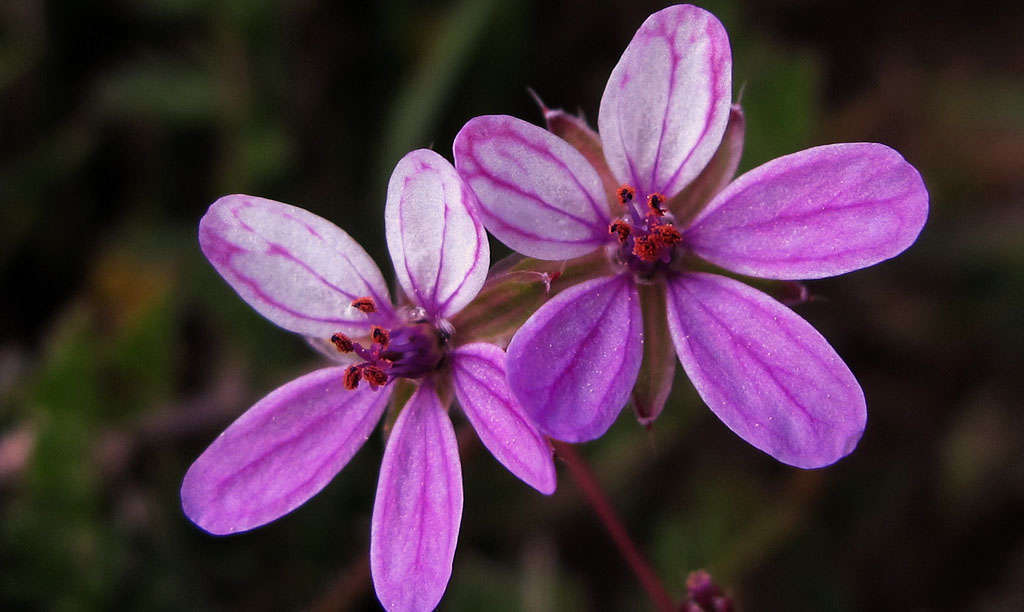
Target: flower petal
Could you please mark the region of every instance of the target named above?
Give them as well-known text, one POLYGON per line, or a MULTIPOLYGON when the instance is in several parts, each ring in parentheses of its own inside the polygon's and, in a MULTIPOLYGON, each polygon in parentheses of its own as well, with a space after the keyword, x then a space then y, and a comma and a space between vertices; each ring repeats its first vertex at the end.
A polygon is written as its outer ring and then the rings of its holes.
POLYGON ((186 515, 201 528, 213 534, 222 535, 248 530, 274 520, 296 508, 318 492, 338 473, 367 439, 384 411, 390 391, 385 388, 375 392, 366 387, 353 391, 346 390, 342 383, 344 368, 334 367, 316 371, 290 382, 267 395, 235 421, 200 455, 187 472, 181 488, 182 505, 186 515))
POLYGON ((700 174, 679 193, 665 204, 673 214, 678 227, 685 227, 712 201, 713 197, 723 189, 733 180, 741 159, 745 138, 745 116, 739 104, 733 104, 730 111, 728 123, 720 144, 715 154, 700 174))
POLYGON ((618 216, 624 213, 623 207, 614 194, 620 185, 608 166, 598 134, 590 127, 582 116, 571 115, 560 109, 550 109, 544 104, 536 93, 530 90, 544 116, 547 130, 569 143, 591 164, 601 179, 613 216, 618 216))
POLYGON ((492 344, 477 343, 459 347, 452 356, 455 392, 464 412, 484 444, 499 462, 520 479, 547 496, 556 489, 556 477, 551 446, 539 432, 513 397, 506 381, 504 351, 492 344))
POLYGON ((721 140, 728 119, 731 95, 731 54, 727 35, 722 25, 711 13, 690 5, 675 5, 652 14, 636 33, 611 74, 600 104, 598 126, 608 163, 617 177, 645 194, 659 192, 670 198, 696 177, 712 157, 721 140))
POLYGON ((457 135, 454 144, 456 167, 478 196, 485 225, 497 238, 516 251, 540 259, 568 259, 585 254, 608 242, 609 208, 600 178, 591 164, 567 142, 539 127, 509 116, 493 115, 477 117, 469 121, 457 135))
POLYGON ((301 208, 262 198, 243 195, 228 195, 215 201, 199 223, 199 240, 201 249, 214 267, 239 295, 258 312, 280 327, 305 335, 325 338, 338 331, 354 335, 364 333, 371 322, 386 321, 393 315, 387 286, 378 268, 364 250, 345 232, 333 224, 301 208), (369 317, 351 306, 352 301, 366 295, 377 302, 378 313, 369 317))
POLYGON ((720 193, 684 234, 685 243, 699 256, 740 274, 777 279, 809 279, 827 277, 869 266, 897 255, 915 241, 928 215, 928 195, 919 173, 895 151, 883 145, 871 143, 847 143, 817 147, 779 158, 745 173, 720 193))
POLYGON ((476 197, 447 160, 431 150, 421 149, 409 153, 398 162, 389 182, 385 214, 386 236, 398 280, 407 295, 436 318, 447 318, 460 310, 473 299, 485 281, 489 260, 489 248, 484 228, 476 214, 476 197))
POLYGON ((724 423, 747 442, 783 462, 803 469, 829 465, 853 451, 862 434, 867 417, 863 393, 854 376, 826 340, 807 322, 772 298, 735 280, 712 274, 694 273, 673 277, 669 282, 668 301, 669 325, 679 359, 701 397, 724 423))
POLYGON ((546 435, 569 442, 581 442, 599 437, 609 428, 628 398, 637 376, 642 356, 642 319, 637 288, 630 275, 621 274, 583 282, 564 291, 540 308, 520 329, 510 343, 506 362, 510 389, 527 413, 546 435))
POLYGON ((450 578, 463 507, 462 479, 456 438, 452 425, 433 388, 424 382, 402 410, 388 441, 381 467, 372 519, 370 556, 373 581, 378 598, 387 611, 432 610, 440 600, 450 578))

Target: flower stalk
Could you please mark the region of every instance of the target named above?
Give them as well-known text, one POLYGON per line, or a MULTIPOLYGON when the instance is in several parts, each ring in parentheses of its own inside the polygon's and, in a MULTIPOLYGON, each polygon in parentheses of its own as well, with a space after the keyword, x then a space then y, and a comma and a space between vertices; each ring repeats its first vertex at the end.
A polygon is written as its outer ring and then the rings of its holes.
POLYGON ((674 612, 676 608, 675 604, 651 565, 632 540, 587 463, 571 444, 552 440, 556 456, 564 461, 571 476, 578 486, 585 499, 592 508, 608 532, 616 547, 632 570, 657 609, 663 612, 674 612))

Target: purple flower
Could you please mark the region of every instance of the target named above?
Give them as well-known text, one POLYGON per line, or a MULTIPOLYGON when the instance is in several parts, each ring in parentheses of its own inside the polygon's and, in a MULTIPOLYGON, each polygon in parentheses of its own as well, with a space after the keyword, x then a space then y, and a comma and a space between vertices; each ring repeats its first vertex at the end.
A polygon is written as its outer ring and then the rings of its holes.
POLYGON ((508 116, 482 116, 468 122, 454 141, 456 167, 478 196, 485 225, 495 236, 520 253, 539 259, 569 259, 603 248, 607 254, 607 275, 570 287, 545 304, 521 328, 508 346, 508 376, 512 392, 546 435, 573 443, 593 439, 606 432, 632 392, 640 418, 648 423, 659 415, 673 379, 672 346, 701 397, 728 427, 750 443, 783 462, 805 468, 825 466, 853 451, 867 419, 863 393, 851 372, 824 338, 790 309, 757 290, 725 276, 698 271, 694 263, 702 259, 734 273, 771 279, 814 279, 846 273, 893 257, 913 243, 927 218, 927 193, 918 172, 893 150, 880 144, 860 143, 821 146, 773 160, 733 180, 743 143, 743 114, 731 103, 731 55, 725 30, 713 14, 681 4, 654 13, 641 26, 611 74, 599 107, 599 138, 578 118, 544 108, 550 131, 508 116))
POLYGON ((542 493, 551 494, 556 486, 551 447, 516 403, 505 382, 505 353, 492 344, 468 343, 473 335, 453 329, 447 320, 472 300, 485 281, 490 256, 485 231, 477 217, 475 197, 448 162, 430 150, 417 150, 403 157, 389 182, 385 216, 387 240, 399 283, 411 303, 393 307, 383 276, 365 251, 339 227, 302 209, 256 197, 236 195, 219 198, 201 220, 199 234, 202 250, 216 269, 244 300, 275 324, 309 338, 311 343, 350 363, 314 371, 271 392, 229 426, 191 466, 180 491, 185 514, 200 527, 213 534, 230 534, 263 525, 295 509, 324 487, 365 442, 390 402, 400 411, 384 452, 372 518, 371 568, 378 598, 388 610, 428 610, 438 603, 449 580, 463 505, 461 472, 454 430, 446 412, 453 392, 484 444, 507 469, 542 493), (402 407, 394 390, 404 380, 416 381, 415 391, 402 407))

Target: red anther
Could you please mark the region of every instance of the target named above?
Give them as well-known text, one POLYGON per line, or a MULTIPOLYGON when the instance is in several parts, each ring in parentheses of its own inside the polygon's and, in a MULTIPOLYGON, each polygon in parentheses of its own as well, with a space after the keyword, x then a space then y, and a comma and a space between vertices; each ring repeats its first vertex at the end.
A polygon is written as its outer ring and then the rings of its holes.
POLYGON ((386 373, 379 367, 372 365, 364 365, 362 368, 362 374, 366 381, 374 388, 382 386, 387 382, 388 378, 386 373))
POLYGON ((636 238, 634 242, 633 253, 635 255, 643 261, 650 263, 654 262, 659 258, 660 250, 660 246, 649 236, 641 236, 636 238))
POLYGON ((370 314, 376 312, 377 309, 374 300, 370 297, 359 297, 351 303, 351 306, 364 313, 370 314))
POLYGON ((663 216, 665 213, 661 206, 665 201, 664 196, 659 193, 654 193, 649 195, 647 201, 647 205, 651 212, 652 212, 658 216, 663 216))
POLYGON ((353 365, 348 367, 345 372, 343 379, 344 387, 348 390, 352 390, 356 389, 362 376, 359 367, 353 365))
POLYGON ((628 185, 621 185, 616 192, 617 197, 622 204, 627 204, 632 201, 635 195, 635 191, 633 187, 627 184, 628 185))
POLYGON ((657 241, 666 246, 671 246, 677 244, 683 240, 681 234, 673 225, 667 224, 657 226, 654 230, 654 234, 657 238, 657 241))
POLYGON ((388 345, 390 337, 389 331, 379 326, 371 326, 371 337, 372 341, 377 343, 384 347, 388 345))
POLYGON ((346 353, 351 353, 354 349, 354 343, 346 335, 339 333, 331 335, 330 341, 332 342, 339 352, 346 353))
POLYGON ((631 232, 630 226, 625 222, 621 220, 616 220, 609 225, 609 234, 617 234, 618 241, 622 244, 625 244, 631 232))

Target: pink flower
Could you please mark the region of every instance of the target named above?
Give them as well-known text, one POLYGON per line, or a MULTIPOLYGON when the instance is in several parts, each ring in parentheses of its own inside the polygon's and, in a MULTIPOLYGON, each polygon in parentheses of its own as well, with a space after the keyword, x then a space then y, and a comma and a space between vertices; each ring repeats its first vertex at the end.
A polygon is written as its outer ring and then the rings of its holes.
POLYGON ((771 279, 812 279, 841 274, 892 258, 913 243, 927 218, 928 196, 918 172, 893 150, 881 144, 859 143, 821 146, 773 160, 733 180, 743 142, 743 115, 731 102, 731 55, 726 33, 714 15, 693 6, 679 4, 654 13, 642 24, 611 74, 599 107, 599 138, 579 119, 545 108, 550 132, 510 116, 478 116, 464 126, 454 142, 456 168, 477 194, 484 223, 495 236, 520 253, 538 259, 569 259, 602 249, 608 254, 605 276, 574 285, 547 302, 520 329, 508 347, 508 374, 511 391, 546 435, 573 443, 593 439, 606 432, 632 393, 642 420, 650 423, 661 411, 673 377, 672 347, 703 400, 736 434, 784 463, 806 468, 825 466, 850 453, 863 433, 866 417, 864 394, 849 369, 822 336, 790 309, 761 292, 725 276, 703 272, 692 265, 697 257, 738 274, 771 279))
POLYGON ((355 363, 316 370, 271 392, 230 425, 193 464, 184 478, 181 494, 184 511, 199 527, 213 534, 229 534, 261 526, 295 509, 325 486, 365 442, 387 408, 397 383, 414 380, 416 390, 400 410, 384 452, 372 518, 371 568, 378 598, 388 610, 430 610, 439 602, 450 577, 463 506, 461 471, 455 434, 447 413, 452 391, 486 447, 512 473, 546 495, 556 487, 551 448, 515 402, 505 382, 504 352, 493 344, 471 343, 472 333, 453 329, 447 320, 473 300, 485 281, 490 256, 485 232, 475 213, 476 199, 448 162, 432 151, 418 149, 400 160, 389 183, 385 215, 387 242, 407 304, 394 307, 382 275, 367 253, 339 227, 302 209, 260 198, 241 195, 225 196, 213 204, 199 225, 200 246, 210 262, 247 303, 274 323, 343 358, 355 357, 355 363))

